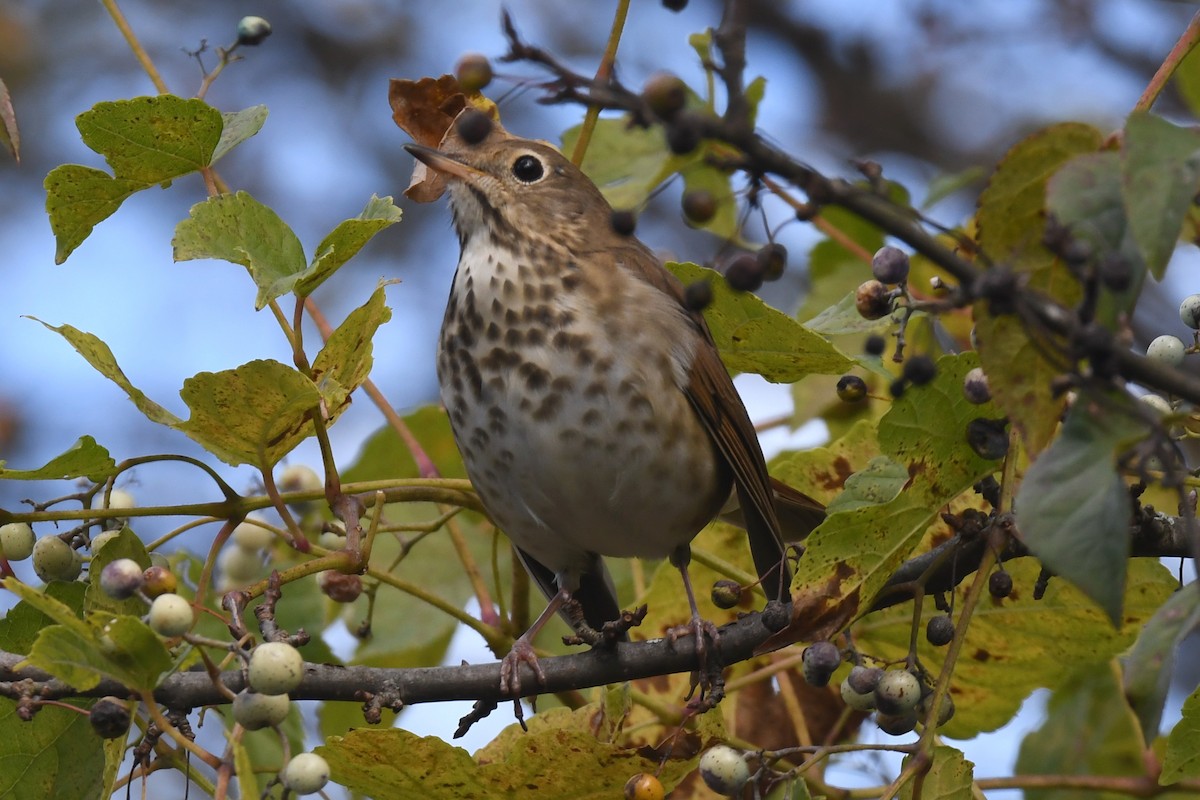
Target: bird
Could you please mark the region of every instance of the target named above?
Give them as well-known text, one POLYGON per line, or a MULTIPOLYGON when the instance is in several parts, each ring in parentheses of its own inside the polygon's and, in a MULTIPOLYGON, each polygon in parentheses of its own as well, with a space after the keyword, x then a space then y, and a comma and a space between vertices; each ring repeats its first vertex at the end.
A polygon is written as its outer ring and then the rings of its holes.
MULTIPOLYGON (((501 690, 516 701, 522 695, 521 664, 528 665, 540 684, 546 681, 533 649, 533 637, 558 612, 578 630, 599 630, 621 614, 604 557, 668 558, 680 571, 692 612, 691 628, 700 657, 715 627, 701 619, 687 569, 691 539, 732 502, 740 507, 757 573, 768 598, 789 602, 790 575, 772 484, 754 428, 700 311, 687 306, 684 286, 643 243, 613 221, 613 209, 588 176, 551 145, 513 135, 468 108, 437 148, 414 143, 404 147, 447 185, 460 254, 438 339, 437 370, 441 396, 468 475, 488 515, 509 539, 549 604, 501 661, 501 690)), ((822 505, 793 490, 784 498, 806 533, 823 519, 822 505)))

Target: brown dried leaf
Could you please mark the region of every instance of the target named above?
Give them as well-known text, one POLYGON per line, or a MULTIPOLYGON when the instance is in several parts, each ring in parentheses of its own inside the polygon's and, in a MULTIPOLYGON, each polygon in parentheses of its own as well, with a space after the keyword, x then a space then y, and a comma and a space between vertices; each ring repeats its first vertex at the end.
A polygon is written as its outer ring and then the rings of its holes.
MULTIPOLYGON (((438 78, 424 78, 416 81, 396 79, 389 81, 389 104, 393 111, 393 119, 399 127, 411 136, 415 143, 430 147, 441 147, 453 132, 453 122, 461 112, 470 106, 485 112, 498 124, 499 114, 496 104, 479 93, 464 93, 453 75, 444 75, 438 78)), ((445 191, 445 179, 417 161, 411 181, 404 194, 415 201, 425 203, 438 199, 445 191)))
POLYGON ((8 151, 19 164, 20 137, 15 114, 6 84, 0 78, 0 142, 8 151))

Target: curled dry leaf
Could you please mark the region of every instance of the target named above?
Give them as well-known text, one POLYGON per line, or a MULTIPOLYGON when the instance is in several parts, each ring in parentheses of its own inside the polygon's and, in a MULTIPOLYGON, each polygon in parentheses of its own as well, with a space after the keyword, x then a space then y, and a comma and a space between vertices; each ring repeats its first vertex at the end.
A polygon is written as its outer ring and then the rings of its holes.
POLYGON ((19 163, 20 140, 15 113, 6 84, 0 78, 0 145, 7 149, 14 159, 19 163))
MULTIPOLYGON (((478 93, 467 94, 461 88, 453 75, 444 75, 438 78, 424 78, 417 81, 394 79, 389 82, 389 101, 396 124, 418 144, 433 147, 441 147, 455 133, 453 123, 457 116, 470 106, 487 113, 498 125, 499 114, 495 103, 478 93)), ((430 170, 418 160, 409 186, 403 193, 411 199, 423 203, 435 201, 445 192, 445 179, 430 170)))

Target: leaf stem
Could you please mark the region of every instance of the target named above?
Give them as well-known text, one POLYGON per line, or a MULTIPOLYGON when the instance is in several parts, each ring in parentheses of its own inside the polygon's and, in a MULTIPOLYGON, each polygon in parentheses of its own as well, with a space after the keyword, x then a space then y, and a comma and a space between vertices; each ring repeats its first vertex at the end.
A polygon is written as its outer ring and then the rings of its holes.
MULTIPOLYGON (((630 0, 619 0, 607 43, 595 76, 596 83, 605 82, 611 77, 619 44, 626 21, 630 5, 630 0)), ((570 160, 577 166, 581 165, 599 117, 601 108, 598 104, 588 105, 578 139, 570 160)))
POLYGON ((1165 88, 1168 81, 1185 57, 1200 41, 1200 11, 1193 17, 1183 33, 1156 72, 1134 106, 1133 111, 1148 111, 1165 88))

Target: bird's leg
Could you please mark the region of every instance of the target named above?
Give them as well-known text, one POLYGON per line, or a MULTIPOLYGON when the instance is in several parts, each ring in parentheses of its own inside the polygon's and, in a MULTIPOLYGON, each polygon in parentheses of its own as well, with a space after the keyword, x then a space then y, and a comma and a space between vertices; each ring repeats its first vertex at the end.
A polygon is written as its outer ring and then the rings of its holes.
POLYGON ((546 608, 526 631, 515 640, 509 652, 501 661, 501 691, 513 698, 516 717, 524 729, 523 711, 519 702, 522 696, 520 671, 521 663, 527 664, 532 670, 539 685, 545 686, 546 678, 534 650, 533 640, 536 635, 561 607, 571 599, 570 591, 560 587, 558 592, 551 598, 546 608))
POLYGON ((711 638, 714 644, 719 643, 719 634, 715 625, 710 621, 703 619, 700 614, 688 570, 690 559, 690 545, 684 544, 675 550, 670 556, 670 562, 680 570, 692 617, 689 624, 672 628, 666 632, 669 641, 673 643, 679 638, 689 633, 694 634, 701 675, 705 672, 707 657, 706 635, 711 638))

